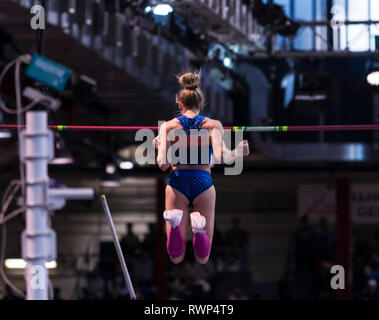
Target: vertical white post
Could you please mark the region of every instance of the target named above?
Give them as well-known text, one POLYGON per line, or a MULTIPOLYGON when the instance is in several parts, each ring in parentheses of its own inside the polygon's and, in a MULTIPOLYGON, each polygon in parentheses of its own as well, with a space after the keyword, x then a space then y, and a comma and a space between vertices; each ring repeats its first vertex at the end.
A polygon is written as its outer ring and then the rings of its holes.
POLYGON ((229 16, 229 6, 228 8, 227 0, 221 0, 221 15, 222 19, 227 20, 229 16))
POLYGON ((25 271, 25 276, 28 300, 48 300, 49 297, 48 292, 49 285, 48 280, 48 271, 45 263, 55 258, 55 251, 56 243, 55 234, 49 227, 49 217, 47 209, 48 173, 48 163, 53 156, 53 144, 52 133, 48 130, 47 123, 47 113, 44 111, 37 111, 26 113, 26 129, 22 133, 22 137, 20 143, 20 156, 26 167, 26 227, 22 235, 22 254, 27 264, 25 271))
POLYGON ((235 7, 234 18, 235 16, 234 22, 234 26, 237 30, 241 31, 241 11, 242 9, 241 4, 241 0, 236 0, 235 3, 235 7))
POLYGON ((338 52, 341 51, 341 27, 340 25, 336 25, 333 29, 334 33, 334 51, 338 52))

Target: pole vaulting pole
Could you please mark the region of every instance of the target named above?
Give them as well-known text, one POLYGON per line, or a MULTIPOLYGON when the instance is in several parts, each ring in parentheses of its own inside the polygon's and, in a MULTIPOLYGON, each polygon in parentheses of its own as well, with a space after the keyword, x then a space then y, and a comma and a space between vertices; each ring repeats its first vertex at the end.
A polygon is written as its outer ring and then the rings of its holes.
POLYGON ((132 300, 136 300, 136 296, 134 290, 129 274, 125 261, 121 248, 117 235, 113 221, 110 212, 106 199, 105 195, 101 195, 100 198, 104 211, 107 220, 110 228, 113 240, 116 250, 121 266, 123 273, 125 281, 127 285, 130 296, 132 300))
MULTIPOLYGON (((223 128, 236 131, 241 130, 247 132, 304 132, 327 131, 370 131, 379 130, 379 124, 370 124, 366 125, 326 125, 304 126, 227 126, 223 128)), ((114 131, 122 131, 131 132, 143 129, 158 130, 158 126, 88 126, 54 125, 49 125, 48 128, 52 130, 63 131, 103 131, 107 132, 114 131)), ((12 125, 0 124, 0 129, 13 130, 19 127, 24 128, 25 126, 12 125)))

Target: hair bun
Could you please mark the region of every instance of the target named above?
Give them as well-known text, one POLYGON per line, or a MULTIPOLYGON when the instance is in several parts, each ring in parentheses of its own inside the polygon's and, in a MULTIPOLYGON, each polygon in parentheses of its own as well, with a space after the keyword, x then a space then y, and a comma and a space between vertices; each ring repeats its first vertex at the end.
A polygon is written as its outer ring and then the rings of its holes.
POLYGON ((195 90, 199 88, 200 86, 200 75, 196 73, 186 73, 179 77, 179 82, 184 89, 195 90))

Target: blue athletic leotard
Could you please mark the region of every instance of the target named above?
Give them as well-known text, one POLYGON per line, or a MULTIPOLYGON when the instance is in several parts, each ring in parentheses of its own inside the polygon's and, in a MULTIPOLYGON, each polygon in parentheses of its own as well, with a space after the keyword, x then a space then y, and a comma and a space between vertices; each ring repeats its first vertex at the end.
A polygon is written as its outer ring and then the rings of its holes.
MULTIPOLYGON (((203 192, 213 186, 212 178, 209 172, 203 170, 187 169, 179 169, 172 172, 168 181, 168 184, 183 194, 189 201, 189 205, 193 207, 193 200, 203 192)), ((195 148, 188 145, 187 148, 187 163, 178 163, 178 165, 182 164, 197 165, 209 165, 211 161, 211 155, 213 151, 208 138, 208 143, 205 145, 201 145, 196 146, 197 150, 197 160, 196 164, 191 154, 191 148, 195 148), (204 152, 209 152, 207 160, 204 164, 204 152)), ((184 131, 187 136, 191 135, 190 129, 201 129, 201 124, 205 117, 200 115, 193 118, 189 118, 183 115, 178 117, 177 117, 184 131)))

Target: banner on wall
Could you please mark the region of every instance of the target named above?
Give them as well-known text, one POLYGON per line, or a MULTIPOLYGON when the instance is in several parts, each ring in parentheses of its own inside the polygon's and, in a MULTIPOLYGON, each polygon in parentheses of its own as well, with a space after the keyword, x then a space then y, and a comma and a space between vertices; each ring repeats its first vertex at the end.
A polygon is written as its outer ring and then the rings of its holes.
MULTIPOLYGON (((322 217, 326 218, 330 223, 334 223, 336 215, 336 191, 334 187, 321 184, 309 184, 299 186, 298 191, 298 216, 308 216, 311 223, 318 223, 322 217)), ((353 223, 362 224, 379 224, 379 184, 352 184, 350 192, 350 205, 351 215, 353 223)))
POLYGON ((336 201, 335 200, 335 189, 326 185, 320 184, 310 184, 308 185, 300 185, 298 189, 298 216, 308 216, 310 223, 315 223, 319 222, 321 218, 325 218, 331 223, 335 222, 336 201))
POLYGON ((374 185, 372 184, 357 184, 351 186, 351 205, 350 207, 352 215, 352 221, 356 223, 369 224, 379 224, 379 184, 374 185))

